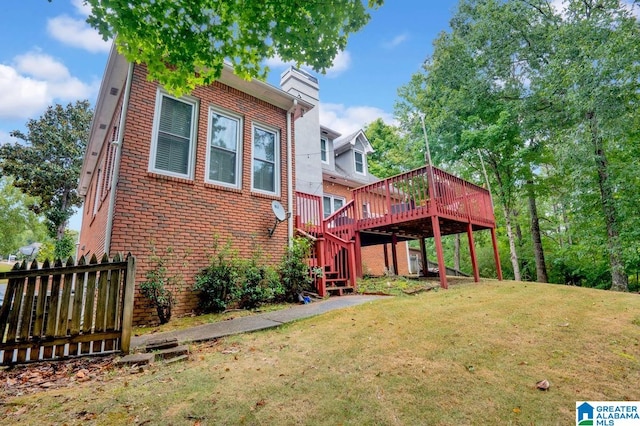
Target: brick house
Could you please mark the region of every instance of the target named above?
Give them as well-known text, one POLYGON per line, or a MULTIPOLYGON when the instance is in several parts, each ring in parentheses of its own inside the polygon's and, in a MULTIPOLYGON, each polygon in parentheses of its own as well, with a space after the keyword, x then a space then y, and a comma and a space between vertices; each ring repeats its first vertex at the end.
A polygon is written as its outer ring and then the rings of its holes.
MULTIPOLYGON (((316 77, 292 67, 281 74, 280 89, 257 80, 245 81, 225 67, 219 80, 210 85, 196 88, 190 95, 177 98, 163 90, 157 83, 148 81, 145 65, 130 64, 112 48, 98 97, 79 184, 80 193, 85 197, 78 255, 96 255, 132 252, 137 258, 136 282, 140 284, 157 264, 151 259, 154 253, 167 261, 168 274, 179 279, 172 289, 178 301, 172 313, 177 316, 193 311, 198 301, 191 289, 195 275, 209 263, 217 240, 221 245, 229 240, 240 258, 250 258, 258 249, 272 265, 279 261, 295 231, 316 241, 310 263, 325 270, 316 283, 319 294, 355 289, 357 276, 365 274, 381 275, 389 271, 401 274, 417 273, 415 258, 412 266, 407 240, 420 240, 422 259, 426 257, 424 238, 435 237, 439 270, 445 270, 439 235, 467 232, 474 262, 474 277, 478 279, 472 236, 474 230, 491 229, 496 259, 495 222, 488 192, 435 168, 422 168, 381 181, 368 172, 367 155, 374 150, 361 130, 345 136, 321 125, 319 117, 319 89, 316 77), (271 204, 278 200, 290 214, 271 236, 274 219, 271 204)), ((155 313, 137 292, 134 309, 134 325, 155 322, 155 313)), ((441 274, 441 286, 446 287, 446 274, 441 274)))
MULTIPOLYGON (((169 273, 184 281, 173 290, 177 297, 174 315, 178 316, 191 311, 197 302, 191 288, 194 277, 200 269, 208 264, 216 237, 222 243, 230 241, 240 257, 249 258, 258 246, 272 264, 279 261, 293 232, 292 218, 269 237, 268 229, 273 226, 272 200, 277 200, 289 211, 293 211, 294 121, 313 106, 279 89, 259 81, 244 81, 225 68, 220 79, 209 86, 196 88, 190 95, 177 98, 164 91, 157 83, 148 81, 145 66, 130 64, 113 49, 108 60, 97 101, 79 186, 80 192, 85 198, 78 255, 99 256, 105 253, 132 252, 137 258, 136 282, 143 282, 148 271, 156 265, 150 259, 153 252, 168 259, 169 273)), ((137 294, 134 310, 134 324, 154 322, 155 314, 137 294)))

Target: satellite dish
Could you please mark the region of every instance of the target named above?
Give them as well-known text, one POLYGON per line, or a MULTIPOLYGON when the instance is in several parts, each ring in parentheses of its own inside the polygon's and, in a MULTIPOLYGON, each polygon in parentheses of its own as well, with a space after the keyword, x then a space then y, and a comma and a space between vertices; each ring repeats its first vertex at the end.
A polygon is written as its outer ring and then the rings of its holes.
POLYGON ((284 208, 280 202, 276 200, 275 199, 272 203, 272 210, 276 218, 279 222, 281 222, 285 220, 287 216, 284 208))
POLYGON ((280 202, 275 199, 272 203, 272 210, 274 214, 276 219, 274 223, 273 228, 268 228, 268 234, 270 238, 273 234, 278 224, 282 222, 288 218, 290 214, 286 212, 284 208, 280 202))

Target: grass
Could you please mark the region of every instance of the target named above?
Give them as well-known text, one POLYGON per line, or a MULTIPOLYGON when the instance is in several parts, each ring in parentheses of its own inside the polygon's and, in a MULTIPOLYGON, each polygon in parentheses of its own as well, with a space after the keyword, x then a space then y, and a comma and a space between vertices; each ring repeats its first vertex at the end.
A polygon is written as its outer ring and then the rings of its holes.
POLYGON ((640 327, 637 323, 640 301, 639 295, 546 284, 486 281, 479 284, 456 284, 446 290, 423 292, 413 296, 389 298, 299 321, 276 329, 235 336, 206 344, 192 346, 192 360, 185 364, 156 367, 135 376, 123 370, 98 382, 75 384, 73 388, 53 390, 27 396, 6 398, 0 412, 9 424, 171 424, 175 425, 222 424, 404 425, 409 424, 448 425, 485 424, 562 425, 575 423, 575 402, 586 400, 640 400, 640 327), (535 382, 544 379, 551 381, 550 391, 536 391, 535 382))
MULTIPOLYGON (((14 263, 9 264, 2 261, 0 263, 0 272, 7 272, 11 270, 14 264, 14 263)), ((7 284, 7 281, 9 280, 3 279, 5 280, 0 279, 0 284, 7 284)))

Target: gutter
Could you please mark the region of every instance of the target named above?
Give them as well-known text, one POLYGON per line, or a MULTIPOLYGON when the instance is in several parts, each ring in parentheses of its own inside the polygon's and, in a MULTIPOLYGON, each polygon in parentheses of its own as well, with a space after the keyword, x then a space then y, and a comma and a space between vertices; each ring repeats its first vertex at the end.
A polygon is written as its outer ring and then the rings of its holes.
POLYGON ((291 107, 287 113, 287 195, 288 193, 287 200, 289 216, 288 219, 288 241, 289 247, 292 247, 293 241, 293 224, 294 220, 293 213, 294 208, 293 204, 293 146, 291 132, 292 134, 292 122, 291 115, 297 107, 298 103, 297 99, 294 99, 291 107))
POLYGON ((122 147, 125 130, 125 125, 131 88, 134 65, 130 62, 127 76, 127 80, 125 90, 119 124, 117 141, 112 142, 116 147, 116 153, 114 161, 114 166, 111 185, 111 189, 107 217, 107 222, 105 232, 104 252, 109 256, 111 241, 117 188, 122 152, 122 147))

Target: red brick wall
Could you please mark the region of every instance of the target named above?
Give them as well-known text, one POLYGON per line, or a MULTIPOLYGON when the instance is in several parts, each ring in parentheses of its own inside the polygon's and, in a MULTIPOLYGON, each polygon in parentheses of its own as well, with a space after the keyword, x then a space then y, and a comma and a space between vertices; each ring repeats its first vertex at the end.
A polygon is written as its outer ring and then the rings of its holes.
MULTIPOLYGON (((111 247, 111 253, 130 252, 137 257, 136 283, 140 284, 155 265, 150 260, 152 247, 167 260, 168 273, 178 278, 179 283, 171 288, 178 299, 172 315, 179 316, 190 312, 196 308, 197 296, 191 291, 195 274, 208 264, 213 252, 213 246, 216 236, 222 245, 228 241, 241 258, 249 258, 258 245, 267 262, 277 263, 283 255, 287 242, 287 223, 280 224, 272 238, 267 236, 267 229, 273 226, 272 201, 277 198, 286 208, 287 192, 286 111, 218 82, 206 87, 199 87, 190 95, 199 100, 197 124, 197 141, 193 180, 163 176, 148 171, 157 88, 157 84, 147 81, 145 67, 135 66, 124 137, 122 158, 116 200, 111 247), (207 141, 207 129, 210 106, 221 107, 243 116, 242 143, 242 189, 229 189, 204 182, 207 141), (280 196, 274 197, 251 192, 251 156, 252 126, 253 122, 278 128, 280 139, 280 196)), ((134 312, 134 324, 146 324, 158 321, 155 314, 136 289, 134 312)))
MULTIPOLYGON (((376 275, 384 275, 385 271, 384 250, 382 245, 363 247, 361 252, 362 260, 363 274, 376 275)), ((351 190, 354 188, 333 181, 325 179, 323 183, 323 190, 325 195, 331 195, 344 197, 348 203, 353 198, 351 190)), ((408 275, 409 271, 408 267, 407 242, 399 242, 396 247, 399 275, 408 275)), ((391 244, 388 244, 388 262, 391 268, 393 264, 391 252, 391 244)))

